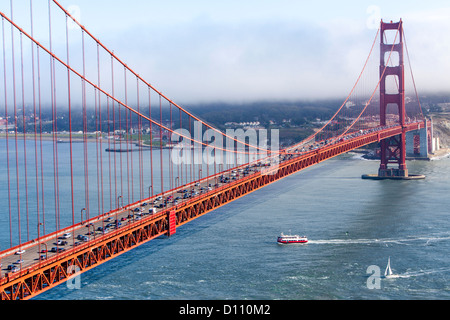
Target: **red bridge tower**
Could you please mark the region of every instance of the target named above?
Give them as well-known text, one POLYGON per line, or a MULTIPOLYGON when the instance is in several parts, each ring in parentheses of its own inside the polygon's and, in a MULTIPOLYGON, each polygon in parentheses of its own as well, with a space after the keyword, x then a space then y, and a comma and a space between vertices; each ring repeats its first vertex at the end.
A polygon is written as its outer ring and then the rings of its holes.
POLYGON ((406 131, 405 90, 404 47, 403 26, 402 19, 398 22, 394 22, 386 23, 381 20, 380 36, 380 126, 386 126, 388 106, 395 105, 398 109, 398 123, 402 128, 402 133, 380 141, 380 155, 381 163, 378 171, 378 175, 363 175, 363 179, 424 179, 425 175, 413 175, 409 174, 406 164, 406 131), (396 32, 396 36, 393 43, 387 43, 387 38, 384 32, 388 30, 392 30, 396 32), (387 89, 386 80, 391 77, 395 77, 396 89, 387 89), (398 65, 391 66, 396 62, 395 53, 398 53, 398 65), (397 167, 389 167, 389 164, 399 165, 397 167))
MULTIPOLYGON (((380 125, 384 127, 387 123, 386 118, 388 104, 395 104, 398 108, 399 123, 403 128, 405 124, 405 89, 403 47, 403 30, 402 21, 395 23, 387 23, 381 22, 380 39, 381 37, 380 52, 380 125), (398 92, 390 93, 386 93, 386 79, 389 77, 396 77, 396 82, 398 85, 398 92), (386 39, 385 34, 385 30, 396 30, 397 34, 395 43, 385 43, 386 39), (394 52, 398 52, 398 60, 399 64, 396 66, 388 66, 389 60, 393 61, 394 52)), ((381 162, 378 175, 381 177, 408 177, 408 170, 406 164, 406 132, 401 134, 381 141, 381 151, 380 149, 381 162), (398 164, 398 168, 387 168, 390 163, 398 164)))

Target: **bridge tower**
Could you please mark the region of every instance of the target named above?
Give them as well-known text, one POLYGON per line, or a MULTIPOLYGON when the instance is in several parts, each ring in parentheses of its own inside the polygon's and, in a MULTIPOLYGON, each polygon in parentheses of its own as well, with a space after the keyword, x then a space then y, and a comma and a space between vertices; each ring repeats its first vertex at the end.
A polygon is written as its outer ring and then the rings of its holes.
MULTIPOLYGON (((386 126, 387 122, 387 111, 388 105, 396 105, 398 109, 398 122, 403 128, 405 124, 405 86, 403 44, 403 27, 401 19, 398 23, 386 23, 381 20, 380 39, 380 126, 386 126), (395 76, 398 90, 393 93, 387 93, 386 78, 395 76), (386 43, 385 31, 390 30, 398 31, 395 43, 386 43), (395 51, 398 55, 398 65, 394 66, 388 66, 389 60, 393 61, 395 51)), ((406 164, 406 134, 404 131, 402 134, 380 141, 380 155, 381 161, 378 173, 379 177, 408 177, 408 170, 406 164), (388 164, 397 164, 399 168, 389 168, 388 164)))
POLYGON ((389 106, 395 105, 398 112, 398 123, 402 128, 402 133, 392 137, 384 139, 380 141, 380 166, 378 171, 378 175, 363 175, 362 179, 398 179, 402 180, 423 179, 425 175, 415 175, 409 174, 406 164, 406 142, 407 138, 406 125, 405 96, 405 79, 403 23, 401 19, 399 22, 395 22, 386 23, 381 20, 380 33, 380 126, 385 126, 388 124, 387 113, 389 106), (389 30, 396 31, 396 37, 393 43, 388 43, 384 33, 389 30), (395 77, 396 89, 387 88, 387 80, 392 77, 395 77), (396 66, 392 64, 399 62, 396 66), (394 165, 394 167, 389 167, 389 165, 394 165))

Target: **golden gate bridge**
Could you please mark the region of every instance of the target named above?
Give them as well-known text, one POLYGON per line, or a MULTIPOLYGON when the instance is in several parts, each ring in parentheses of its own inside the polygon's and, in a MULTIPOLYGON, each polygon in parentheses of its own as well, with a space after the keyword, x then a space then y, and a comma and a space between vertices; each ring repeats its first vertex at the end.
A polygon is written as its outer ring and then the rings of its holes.
POLYGON ((405 61, 410 66, 403 22, 381 22, 361 71, 347 97, 335 114, 310 136, 290 147, 280 149, 273 134, 269 147, 267 131, 258 137, 256 132, 222 132, 170 99, 132 69, 83 26, 57 0, 50 0, 47 5, 36 7, 31 2, 26 10, 11 1, 9 12, 1 12, 0 69, 0 109, 3 125, 0 173, 4 203, 1 210, 2 236, 0 240, 0 299, 5 300, 29 299, 161 235, 173 236, 179 227, 215 209, 285 177, 333 157, 370 144, 379 143, 380 165, 378 172, 362 177, 377 179, 415 179, 424 177, 409 173, 406 164, 407 144, 413 145, 413 153, 427 152, 430 127, 422 112, 411 68, 405 69, 405 61), (413 96, 407 97, 405 91, 406 78, 412 80, 413 96), (48 109, 51 113, 51 121, 44 123, 41 113, 48 109), (79 118, 83 124, 79 134, 72 130, 79 118), (69 125, 67 131, 60 130, 62 123, 69 125), (90 134, 87 129, 93 126, 96 130, 90 134))

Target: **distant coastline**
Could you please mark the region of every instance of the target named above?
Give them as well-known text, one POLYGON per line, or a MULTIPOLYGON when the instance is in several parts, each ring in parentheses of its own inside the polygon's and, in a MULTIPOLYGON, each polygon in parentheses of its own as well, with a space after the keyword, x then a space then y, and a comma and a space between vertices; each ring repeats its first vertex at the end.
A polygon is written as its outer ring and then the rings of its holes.
MULTIPOLYGON (((85 138, 83 134, 76 133, 72 134, 72 139, 69 134, 70 133, 56 133, 57 143, 69 143, 71 139, 72 143, 94 142, 101 142, 106 145, 107 144, 113 145, 116 144, 130 144, 137 145, 137 141, 129 141, 121 139, 116 140, 114 139, 109 139, 102 135, 102 136, 97 137, 95 133, 87 133, 85 138)), ((24 140, 24 136, 26 141, 36 140, 49 141, 53 141, 55 136, 51 133, 37 133, 36 135, 33 133, 26 133, 25 135, 22 133, 17 133, 17 138, 20 140, 24 140)), ((15 139, 16 133, 9 133, 8 136, 9 139, 15 139)), ((6 139, 6 133, 0 133, 0 139, 6 139)), ((145 148, 150 148, 150 146, 146 144, 140 145, 145 148)), ((153 148, 159 148, 159 145, 153 145, 153 148)))
MULTIPOLYGON (((25 136, 25 140, 35 140, 35 136, 37 140, 43 139, 41 140, 45 141, 50 141, 54 139, 53 134, 51 133, 37 133, 36 135, 33 133, 27 133, 25 134, 21 133, 17 133, 17 138, 23 140, 25 136)), ((70 142, 70 137, 68 133, 58 133, 56 134, 58 142, 70 142)), ((83 142, 85 138, 84 138, 83 134, 77 134, 72 134, 72 142, 83 142)), ((92 141, 96 141, 97 139, 94 134, 88 133, 85 140, 92 141)), ((8 136, 10 139, 14 139, 16 135, 15 133, 8 133, 8 136)), ((4 139, 7 135, 6 133, 0 133, 0 138, 4 139)), ((102 138, 98 140, 105 140, 102 136, 102 138)))

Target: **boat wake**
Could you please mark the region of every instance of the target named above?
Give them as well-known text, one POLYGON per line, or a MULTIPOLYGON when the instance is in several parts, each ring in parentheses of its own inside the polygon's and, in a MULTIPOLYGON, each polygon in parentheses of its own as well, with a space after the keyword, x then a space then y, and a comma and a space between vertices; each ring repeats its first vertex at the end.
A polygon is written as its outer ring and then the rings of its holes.
POLYGON ((405 278, 418 277, 431 274, 442 273, 449 272, 450 268, 449 267, 437 268, 438 269, 423 270, 412 272, 407 272, 399 274, 394 273, 391 268, 390 260, 389 256, 387 265, 384 274, 384 279, 392 279, 405 278))
POLYGON ((380 241, 377 239, 339 239, 319 240, 311 240, 310 238, 309 243, 312 244, 333 244, 337 245, 356 244, 367 244, 376 243, 380 241))
POLYGON ((407 272, 398 274, 392 273, 394 274, 387 275, 386 274, 385 279, 407 278, 424 276, 426 275, 439 273, 443 273, 450 272, 450 268, 446 267, 444 268, 440 268, 427 270, 423 270, 411 272, 407 272))
POLYGON ((416 237, 396 238, 365 239, 350 239, 352 238, 344 239, 335 239, 319 240, 309 239, 309 244, 318 244, 337 245, 360 244, 370 245, 371 244, 383 244, 387 245, 391 244, 408 245, 422 245, 426 246, 433 245, 438 242, 442 241, 446 241, 450 240, 450 235, 446 234, 445 236, 441 235, 423 236, 416 237))

